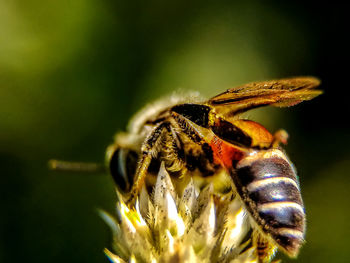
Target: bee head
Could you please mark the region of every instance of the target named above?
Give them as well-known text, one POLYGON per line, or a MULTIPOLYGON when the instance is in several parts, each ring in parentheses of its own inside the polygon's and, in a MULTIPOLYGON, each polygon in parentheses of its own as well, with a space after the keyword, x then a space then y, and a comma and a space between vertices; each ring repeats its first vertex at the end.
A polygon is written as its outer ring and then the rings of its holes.
POLYGON ((138 158, 138 154, 134 151, 130 149, 120 148, 112 149, 107 150, 107 159, 110 173, 115 182, 118 189, 121 193, 127 193, 130 191, 134 181, 134 175, 136 170, 138 158))

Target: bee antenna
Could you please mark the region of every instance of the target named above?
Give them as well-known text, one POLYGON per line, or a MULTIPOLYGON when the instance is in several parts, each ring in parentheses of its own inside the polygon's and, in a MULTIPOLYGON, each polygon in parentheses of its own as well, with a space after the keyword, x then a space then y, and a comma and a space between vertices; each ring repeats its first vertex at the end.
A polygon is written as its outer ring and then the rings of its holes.
POLYGON ((106 173, 107 171, 106 166, 100 163, 80 162, 72 162, 59 160, 51 159, 53 160, 49 160, 48 165, 49 169, 51 170, 67 172, 76 172, 95 173, 106 173))

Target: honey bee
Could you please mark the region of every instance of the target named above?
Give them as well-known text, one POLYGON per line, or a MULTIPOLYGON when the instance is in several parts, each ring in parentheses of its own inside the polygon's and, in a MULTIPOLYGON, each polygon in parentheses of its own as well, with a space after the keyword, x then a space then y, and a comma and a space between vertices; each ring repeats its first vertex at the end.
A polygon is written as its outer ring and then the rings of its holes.
MULTIPOLYGON (((320 90, 314 89, 321 83, 318 79, 311 77, 298 77, 284 79, 251 83, 228 90, 206 101, 199 101, 174 97, 167 101, 154 104, 143 110, 132 120, 127 133, 117 134, 115 144, 110 147, 107 154, 111 173, 128 204, 132 206, 146 180, 150 170, 162 161, 174 177, 184 174, 196 173, 206 177, 224 170, 230 175, 235 189, 249 214, 263 234, 271 238, 288 256, 295 257, 304 240, 305 226, 305 213, 298 180, 293 165, 279 145, 280 141, 285 144, 288 134, 282 130, 273 135, 261 125, 253 121, 239 118, 242 113, 258 107, 270 105, 280 107, 293 106, 305 100, 309 100, 321 94, 320 90)), ((258 252, 264 257, 264 245, 258 252)))
POLYGON ((280 143, 286 143, 288 135, 283 129, 273 135, 264 127, 258 123, 241 117, 242 113, 260 107, 270 105, 278 107, 293 106, 305 100, 310 100, 323 92, 315 89, 321 82, 313 77, 298 77, 291 78, 251 83, 230 89, 208 100, 204 101, 191 97, 174 96, 144 108, 130 123, 127 132, 118 133, 114 144, 107 149, 107 161, 110 172, 116 183, 117 187, 128 205, 133 206, 142 188, 151 180, 152 171, 159 169, 160 163, 164 163, 166 169, 174 179, 189 176, 210 177, 223 171, 231 177, 231 184, 260 234, 256 239, 258 255, 260 259, 267 257, 268 243, 272 242, 288 255, 293 257, 297 255, 304 239, 305 229, 305 213, 298 180, 294 166, 280 146, 280 143))

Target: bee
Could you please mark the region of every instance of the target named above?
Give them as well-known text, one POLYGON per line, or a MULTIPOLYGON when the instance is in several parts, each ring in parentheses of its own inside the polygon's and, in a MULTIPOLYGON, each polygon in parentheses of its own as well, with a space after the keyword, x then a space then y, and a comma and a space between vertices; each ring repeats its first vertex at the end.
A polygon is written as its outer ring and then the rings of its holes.
POLYGON ((174 97, 170 100, 153 105, 144 110, 132 120, 127 133, 122 133, 117 135, 115 144, 110 147, 107 156, 111 173, 128 204, 132 205, 144 184, 150 170, 162 161, 173 176, 179 176, 178 173, 187 174, 196 173, 206 177, 224 170, 230 175, 235 189, 248 212, 260 231, 271 239, 289 256, 296 257, 304 239, 305 227, 305 213, 296 172, 293 165, 279 145, 280 141, 286 143, 287 133, 281 129, 273 135, 261 125, 253 121, 240 118, 241 114, 251 109, 269 105, 280 107, 293 106, 305 100, 309 100, 321 94, 320 90, 315 89, 321 82, 312 76, 291 78, 251 83, 228 90, 204 102, 174 97))
POLYGON ((258 233, 256 240, 258 257, 262 260, 268 256, 269 243, 273 243, 291 257, 296 257, 304 240, 306 220, 298 179, 293 165, 279 144, 286 143, 288 135, 283 129, 273 135, 264 127, 258 123, 241 117, 242 113, 263 106, 289 107, 320 95, 322 91, 315 89, 321 82, 315 77, 296 77, 283 79, 250 83, 230 89, 206 101, 191 97, 174 96, 167 100, 151 105, 140 111, 132 120, 126 132, 118 133, 114 144, 107 149, 107 164, 122 197, 129 206, 133 207, 141 189, 152 181, 152 172, 158 169, 162 162, 173 178, 182 178, 188 176, 210 177, 221 172, 228 173, 233 188, 240 198, 258 233))

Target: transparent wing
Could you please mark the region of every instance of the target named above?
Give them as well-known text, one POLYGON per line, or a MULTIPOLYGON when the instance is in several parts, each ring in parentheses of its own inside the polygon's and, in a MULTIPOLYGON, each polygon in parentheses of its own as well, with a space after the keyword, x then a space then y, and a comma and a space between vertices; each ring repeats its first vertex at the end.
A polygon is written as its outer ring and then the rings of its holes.
POLYGON ((232 88, 210 99, 207 103, 219 111, 222 115, 232 115, 244 112, 250 109, 268 105, 283 107, 293 106, 303 101, 311 99, 321 94, 323 91, 315 89, 320 83, 319 79, 312 77, 297 77, 293 78, 289 78, 283 79, 249 83, 238 87, 232 88))

